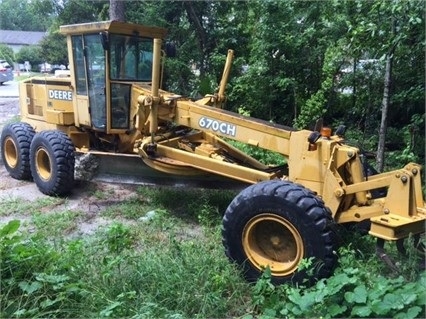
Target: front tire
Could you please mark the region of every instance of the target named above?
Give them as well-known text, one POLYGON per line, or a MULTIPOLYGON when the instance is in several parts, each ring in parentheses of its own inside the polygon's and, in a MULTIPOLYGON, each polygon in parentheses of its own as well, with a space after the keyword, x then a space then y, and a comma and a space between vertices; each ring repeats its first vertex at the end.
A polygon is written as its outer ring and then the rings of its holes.
POLYGON ((54 196, 62 196, 68 194, 72 189, 74 182, 75 149, 70 138, 65 133, 55 130, 43 131, 36 134, 33 139, 30 149, 30 157, 31 171, 34 181, 41 192, 47 195, 54 196))
POLYGON ((1 137, 1 148, 2 160, 8 172, 11 177, 20 180, 27 180, 31 179, 30 160, 30 146, 35 133, 34 129, 27 123, 19 122, 17 123, 13 123, 6 125, 3 129, 1 137))
POLYGON ((269 266, 273 283, 277 284, 290 283, 302 283, 306 279, 312 283, 314 279, 326 277, 331 274, 337 262, 335 251, 336 240, 330 227, 333 223, 330 212, 324 207, 324 203, 311 192, 303 187, 290 182, 277 180, 263 182, 250 186, 237 195, 226 210, 223 220, 222 238, 226 253, 230 259, 243 267, 246 280, 255 281, 260 277, 265 267, 269 266), (297 270, 303 260, 310 257, 314 258, 315 267, 313 273, 297 270))

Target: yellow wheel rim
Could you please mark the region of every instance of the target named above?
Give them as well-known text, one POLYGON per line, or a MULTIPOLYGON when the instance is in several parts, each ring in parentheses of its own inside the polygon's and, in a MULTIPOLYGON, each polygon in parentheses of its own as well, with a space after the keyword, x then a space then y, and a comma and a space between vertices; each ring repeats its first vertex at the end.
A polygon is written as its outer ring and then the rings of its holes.
POLYGON ((18 162, 18 150, 16 145, 14 141, 11 137, 6 137, 5 141, 4 142, 4 152, 6 162, 9 167, 14 168, 17 166, 18 162))
POLYGON ((277 277, 290 275, 296 271, 300 262, 304 255, 304 250, 302 237, 294 226, 289 221, 282 217, 273 214, 265 213, 252 218, 246 225, 243 231, 243 248, 249 261, 260 271, 269 265, 272 275, 277 277))
POLYGON ((50 179, 52 174, 51 161, 49 154, 42 148, 40 148, 36 151, 35 158, 36 170, 41 179, 45 180, 46 181, 50 179))

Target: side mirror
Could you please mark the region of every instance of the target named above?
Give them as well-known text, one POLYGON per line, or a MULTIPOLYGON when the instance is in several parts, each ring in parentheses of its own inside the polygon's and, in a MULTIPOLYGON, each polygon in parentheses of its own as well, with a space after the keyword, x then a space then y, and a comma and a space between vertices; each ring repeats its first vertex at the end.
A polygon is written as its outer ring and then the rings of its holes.
POLYGON ((105 51, 109 50, 109 37, 108 32, 104 31, 103 31, 101 32, 100 33, 101 43, 103 48, 105 51))
POLYGON ((167 42, 166 41, 164 50, 165 52, 167 57, 171 57, 172 58, 176 57, 176 50, 177 52, 176 46, 174 42, 167 42))

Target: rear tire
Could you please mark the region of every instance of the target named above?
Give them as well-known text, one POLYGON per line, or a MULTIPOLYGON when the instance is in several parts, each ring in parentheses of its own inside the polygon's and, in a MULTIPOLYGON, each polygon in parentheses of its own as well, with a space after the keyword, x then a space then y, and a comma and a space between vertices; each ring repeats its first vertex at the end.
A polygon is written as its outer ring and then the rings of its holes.
POLYGON ((75 149, 70 138, 63 132, 55 130, 43 131, 36 134, 33 139, 30 149, 30 157, 31 171, 34 181, 41 192, 47 195, 54 196, 62 196, 68 194, 72 189, 74 182, 74 177, 75 149))
POLYGON ((3 129, 1 137, 1 148, 2 160, 10 176, 19 180, 27 180, 31 179, 30 160, 30 145, 35 133, 34 129, 27 123, 19 122, 6 125, 3 129))
POLYGON ((324 203, 311 192, 303 187, 289 182, 276 180, 258 183, 247 188, 234 198, 225 213, 223 220, 222 236, 226 254, 230 259, 243 267, 245 276, 248 281, 255 281, 260 277, 265 267, 269 266, 271 273, 271 279, 274 284, 293 283, 302 283, 306 279, 311 283, 316 279, 330 276, 337 262, 337 257, 335 251, 336 239, 331 227, 333 223, 330 212, 324 207, 324 203), (314 257, 315 268, 313 274, 297 270, 303 259, 314 257))

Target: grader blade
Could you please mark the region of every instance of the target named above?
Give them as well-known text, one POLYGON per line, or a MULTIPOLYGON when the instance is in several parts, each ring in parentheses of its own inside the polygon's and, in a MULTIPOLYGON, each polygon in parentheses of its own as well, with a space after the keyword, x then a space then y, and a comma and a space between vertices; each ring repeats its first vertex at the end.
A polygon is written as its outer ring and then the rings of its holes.
POLYGON ((198 175, 190 175, 186 176, 169 174, 153 169, 144 163, 142 159, 137 155, 131 154, 115 154, 103 152, 91 152, 89 153, 83 153, 76 157, 75 174, 75 179, 80 180, 87 180, 114 183, 146 185, 181 186, 214 189, 234 189, 238 190, 248 186, 247 184, 215 175, 206 173, 201 171, 198 175))

